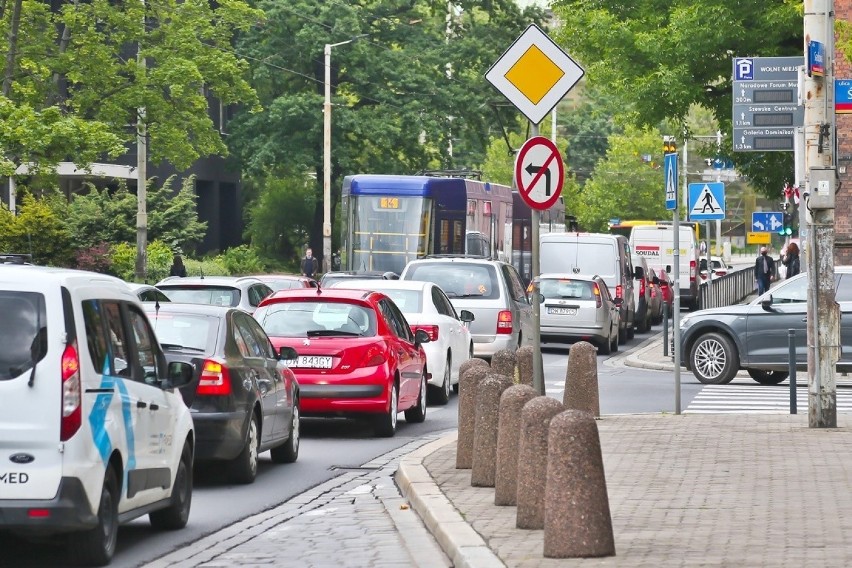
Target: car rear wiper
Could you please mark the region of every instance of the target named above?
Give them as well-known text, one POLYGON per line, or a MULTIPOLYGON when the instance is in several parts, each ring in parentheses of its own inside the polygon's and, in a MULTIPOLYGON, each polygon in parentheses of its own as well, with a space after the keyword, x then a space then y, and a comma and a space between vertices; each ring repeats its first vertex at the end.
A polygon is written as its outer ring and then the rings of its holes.
POLYGON ((165 350, 187 350, 199 352, 204 352, 206 349, 196 347, 188 346, 184 346, 179 344, 165 343, 161 343, 161 347, 165 350))
POLYGON ((334 336, 352 336, 354 337, 361 336, 361 333, 351 332, 339 330, 308 330, 307 333, 307 337, 334 336))

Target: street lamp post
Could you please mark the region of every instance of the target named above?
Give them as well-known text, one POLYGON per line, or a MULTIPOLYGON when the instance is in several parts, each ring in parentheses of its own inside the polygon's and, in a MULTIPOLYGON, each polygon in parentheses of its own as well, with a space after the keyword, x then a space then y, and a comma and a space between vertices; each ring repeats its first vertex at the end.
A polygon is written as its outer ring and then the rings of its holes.
POLYGON ((323 137, 324 170, 323 175, 323 273, 331 270, 331 238, 332 234, 331 225, 331 48, 351 43, 368 34, 363 34, 348 40, 331 44, 325 44, 324 49, 324 114, 323 137))

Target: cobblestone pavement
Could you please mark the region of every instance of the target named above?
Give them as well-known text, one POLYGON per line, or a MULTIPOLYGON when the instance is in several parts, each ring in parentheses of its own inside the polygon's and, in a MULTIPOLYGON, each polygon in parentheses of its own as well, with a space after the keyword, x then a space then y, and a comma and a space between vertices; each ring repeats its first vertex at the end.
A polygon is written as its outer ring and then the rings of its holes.
MULTIPOLYGON (((415 453, 442 494, 506 566, 517 568, 606 566, 640 568, 707 566, 744 567, 852 567, 852 505, 852 417, 838 416, 838 429, 809 429, 807 415, 683 415, 610 415, 598 420, 616 548, 615 557, 588 559, 543 559, 543 531, 515 529, 516 507, 495 507, 493 489, 470 487, 470 470, 455 470, 455 444, 451 435, 415 453)), ((450 540, 448 545, 438 538, 451 559, 459 548, 450 540)), ((466 564, 486 568, 501 564, 492 561, 466 564)), ((399 470, 404 473, 410 465, 407 457, 399 470)))
POLYGON ((415 512, 410 509, 396 487, 393 477, 401 457, 438 437, 433 435, 410 443, 316 487, 270 510, 254 515, 147 564, 144 568, 220 568, 266 566, 289 566, 303 568, 333 568, 401 567, 448 568, 451 564, 415 512))

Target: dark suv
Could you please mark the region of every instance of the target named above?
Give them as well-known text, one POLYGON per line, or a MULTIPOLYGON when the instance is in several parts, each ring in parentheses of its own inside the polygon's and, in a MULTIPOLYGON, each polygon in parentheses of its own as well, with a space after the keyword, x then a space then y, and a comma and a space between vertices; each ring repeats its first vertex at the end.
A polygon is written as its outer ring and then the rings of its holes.
POLYGON ((408 263, 399 279, 433 282, 443 290, 457 311, 468 310, 476 316, 470 328, 474 346, 474 356, 488 359, 500 349, 514 349, 524 344, 525 340, 532 337, 532 309, 519 275, 512 265, 502 261, 468 257, 436 257, 415 260, 408 263))

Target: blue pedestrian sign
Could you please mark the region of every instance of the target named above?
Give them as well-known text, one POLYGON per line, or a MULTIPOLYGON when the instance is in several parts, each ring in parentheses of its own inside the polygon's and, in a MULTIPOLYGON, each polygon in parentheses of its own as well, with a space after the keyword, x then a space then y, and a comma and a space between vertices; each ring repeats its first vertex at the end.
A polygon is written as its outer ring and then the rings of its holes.
POLYGON ((677 162, 678 153, 670 153, 664 155, 665 199, 667 210, 676 210, 678 205, 677 194, 678 179, 677 162))
POLYGON ((752 212, 752 219, 751 232, 777 232, 783 225, 783 212, 752 212))
POLYGON ((688 216, 691 221, 698 221, 721 220, 725 218, 725 185, 721 182, 715 182, 711 183, 692 183, 688 185, 688 201, 689 205, 688 216))

